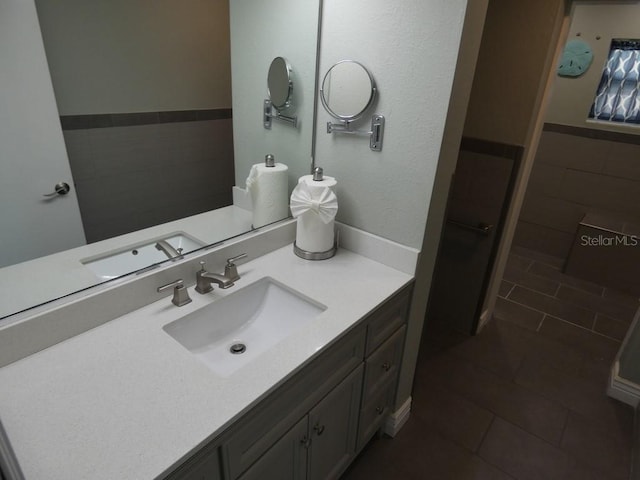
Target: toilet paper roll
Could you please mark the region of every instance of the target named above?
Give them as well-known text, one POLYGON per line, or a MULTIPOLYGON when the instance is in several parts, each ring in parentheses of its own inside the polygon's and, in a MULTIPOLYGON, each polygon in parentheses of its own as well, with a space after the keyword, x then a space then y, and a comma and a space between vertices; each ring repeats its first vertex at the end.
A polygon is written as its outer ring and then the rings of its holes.
POLYGON ((256 228, 285 218, 289 215, 288 198, 288 167, 281 163, 276 163, 274 167, 267 167, 263 164, 256 164, 252 166, 249 176, 246 182, 246 187, 251 197, 253 214, 253 227, 256 228))
POLYGON ((332 249, 334 245, 334 237, 335 221, 333 220, 328 223, 324 223, 316 216, 305 214, 297 218, 296 235, 296 246, 300 249, 312 253, 321 253, 332 249))
POLYGON ((320 253, 330 251, 334 246, 335 217, 338 207, 334 190, 337 185, 336 179, 327 176, 321 181, 314 181, 311 174, 300 178, 297 186, 292 193, 291 202, 293 215, 297 218, 296 235, 296 246, 300 249, 310 253, 320 253))

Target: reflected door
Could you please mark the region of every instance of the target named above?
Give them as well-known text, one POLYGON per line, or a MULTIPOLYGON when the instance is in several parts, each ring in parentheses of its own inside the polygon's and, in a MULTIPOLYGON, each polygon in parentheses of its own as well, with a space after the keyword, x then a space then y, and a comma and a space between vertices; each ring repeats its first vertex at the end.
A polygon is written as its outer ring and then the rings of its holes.
POLYGON ((34 2, 30 0, 5 0, 2 5, 0 20, 0 83, 3 87, 0 91, 0 224, 0 267, 86 244, 79 209, 67 156, 34 2), (70 191, 62 193, 67 188, 62 184, 68 184, 70 191))
POLYGON ((523 148, 463 138, 447 208, 447 213, 433 280, 426 320, 433 327, 451 329, 470 335, 476 333, 503 225, 512 191, 518 164, 523 148))

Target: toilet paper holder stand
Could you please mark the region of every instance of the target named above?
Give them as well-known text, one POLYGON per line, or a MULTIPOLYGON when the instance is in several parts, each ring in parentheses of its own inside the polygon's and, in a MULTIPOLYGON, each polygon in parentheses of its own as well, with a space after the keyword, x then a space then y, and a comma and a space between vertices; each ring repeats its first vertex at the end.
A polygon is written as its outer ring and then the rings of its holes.
POLYGON ((294 251, 295 255, 301 258, 308 260, 323 260, 328 259, 334 256, 337 250, 338 246, 338 235, 339 231, 336 231, 336 239, 332 248, 326 251, 322 252, 309 252, 298 247, 294 240, 294 251))

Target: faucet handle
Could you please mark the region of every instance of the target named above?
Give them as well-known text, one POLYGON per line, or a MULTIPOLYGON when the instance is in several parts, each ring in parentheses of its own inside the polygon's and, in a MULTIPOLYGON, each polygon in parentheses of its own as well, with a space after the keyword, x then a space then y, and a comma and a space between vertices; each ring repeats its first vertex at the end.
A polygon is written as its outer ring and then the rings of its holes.
POLYGON ((232 266, 234 265, 236 261, 243 259, 247 257, 247 253, 243 253, 238 255, 227 259, 227 266, 232 266))
POLYGON ((184 285, 183 279, 179 279, 157 288, 157 292, 161 292, 170 288, 174 288, 173 293, 172 303, 177 306, 183 306, 191 302, 192 300, 189 296, 188 291, 184 285))
POLYGON ((234 282, 240 279, 235 262, 238 260, 243 259, 247 257, 246 252, 241 254, 227 259, 227 263, 225 267, 225 277, 229 278, 233 282, 234 282))

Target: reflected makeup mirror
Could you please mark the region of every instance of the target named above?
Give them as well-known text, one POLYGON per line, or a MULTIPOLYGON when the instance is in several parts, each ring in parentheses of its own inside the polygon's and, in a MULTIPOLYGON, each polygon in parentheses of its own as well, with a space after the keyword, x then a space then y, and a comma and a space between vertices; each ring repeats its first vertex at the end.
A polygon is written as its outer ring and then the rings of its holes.
POLYGON ((268 71, 267 80, 267 92, 269 98, 264 100, 263 105, 263 124, 265 129, 271 129, 273 119, 278 120, 297 128, 297 116, 283 115, 281 112, 291 107, 293 90, 292 69, 290 65, 284 58, 279 56, 274 58, 271 63, 268 71))
POLYGON ((283 110, 289 107, 291 103, 291 97, 293 90, 293 82, 291 76, 291 68, 287 61, 282 57, 277 57, 272 60, 268 73, 267 80, 269 98, 273 106, 279 110, 283 110))

